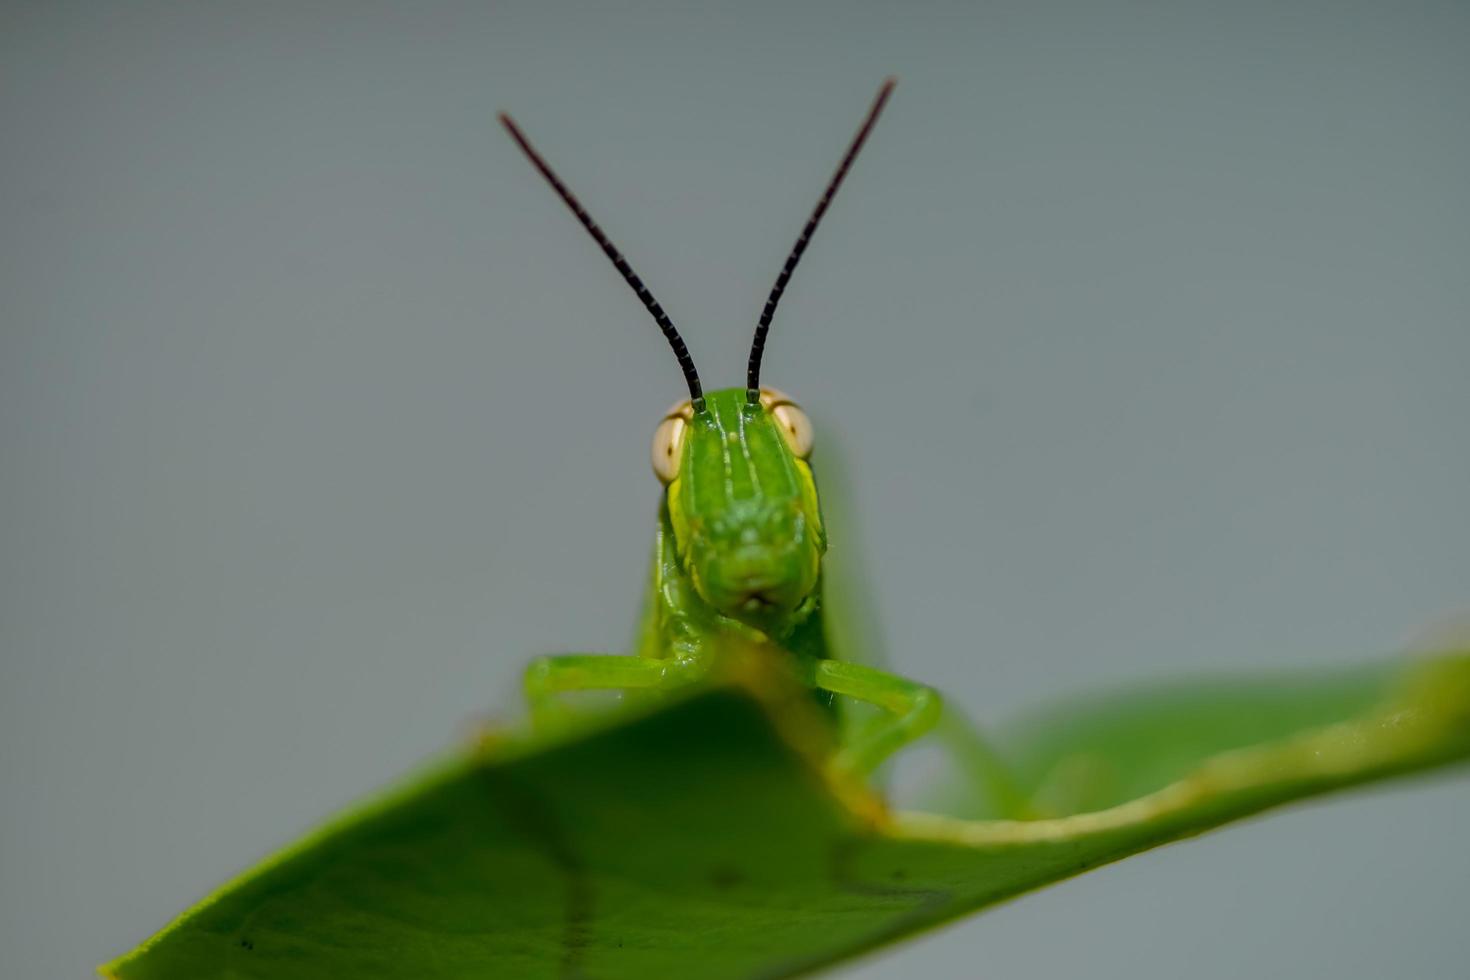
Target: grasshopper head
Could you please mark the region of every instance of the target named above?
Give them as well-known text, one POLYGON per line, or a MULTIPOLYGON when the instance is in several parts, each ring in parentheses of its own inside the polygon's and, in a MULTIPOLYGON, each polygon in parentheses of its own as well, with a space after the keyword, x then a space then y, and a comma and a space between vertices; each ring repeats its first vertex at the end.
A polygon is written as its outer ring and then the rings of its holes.
POLYGON ((774 389, 761 389, 759 400, 751 403, 744 388, 717 391, 706 396, 704 411, 696 411, 688 400, 674 407, 657 428, 653 449, 654 470, 666 485, 667 502, 680 559, 702 599, 717 611, 768 633, 779 632, 815 590, 826 543, 816 488, 807 460, 812 444, 810 423, 797 405, 774 389))

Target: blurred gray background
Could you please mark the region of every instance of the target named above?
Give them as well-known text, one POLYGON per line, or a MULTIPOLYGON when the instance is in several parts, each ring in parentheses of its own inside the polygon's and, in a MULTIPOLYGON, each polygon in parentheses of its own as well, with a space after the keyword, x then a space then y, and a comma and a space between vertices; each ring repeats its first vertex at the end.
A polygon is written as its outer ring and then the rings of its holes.
MULTIPOLYGON (((861 535, 896 664, 992 720, 1061 694, 1207 668, 1332 664, 1395 651, 1413 628, 1470 600, 1470 324, 1470 7, 1463 3, 402 4, 5 4, 0 12, 0 924, 0 975, 80 978, 238 870, 450 743, 474 715, 513 704, 519 666, 541 651, 622 649, 640 596, 658 492, 646 456, 654 421, 682 391, 675 363, 641 307, 492 121, 510 107, 620 244, 680 325, 711 387, 739 383, 750 329, 779 264, 882 76, 901 76, 893 103, 784 299, 767 355, 768 376, 819 414, 819 443, 846 447, 861 535)), ((1470 782, 1463 777, 1299 808, 1096 872, 839 971, 841 977, 1454 977, 1467 961, 1470 782)))

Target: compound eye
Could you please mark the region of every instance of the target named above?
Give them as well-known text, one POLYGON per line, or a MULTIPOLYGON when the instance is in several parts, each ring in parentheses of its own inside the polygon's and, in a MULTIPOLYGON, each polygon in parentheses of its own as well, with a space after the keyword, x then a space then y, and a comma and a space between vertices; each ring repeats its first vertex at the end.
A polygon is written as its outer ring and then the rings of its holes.
POLYGON ((687 401, 677 406, 660 422, 655 431, 651 449, 651 463, 656 476, 665 485, 672 483, 677 477, 682 459, 682 450, 688 427, 688 417, 693 410, 687 401))
POLYGON ((772 412, 793 453, 799 458, 804 459, 810 455, 813 447, 814 435, 811 423, 807 415, 797 406, 789 403, 775 406, 772 412))
POLYGON ((809 418, 802 409, 781 392, 775 389, 763 388, 761 392, 761 402, 772 415, 793 454, 802 459, 806 459, 812 451, 814 438, 813 428, 809 418))

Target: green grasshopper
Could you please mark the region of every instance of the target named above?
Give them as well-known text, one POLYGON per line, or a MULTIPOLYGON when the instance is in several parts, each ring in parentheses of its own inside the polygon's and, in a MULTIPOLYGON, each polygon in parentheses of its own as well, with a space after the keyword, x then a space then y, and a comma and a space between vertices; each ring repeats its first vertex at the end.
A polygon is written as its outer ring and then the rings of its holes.
MULTIPOLYGON (((705 393, 688 349, 667 314, 613 244, 509 116, 501 113, 501 123, 629 284, 669 340, 690 392, 657 423, 652 446, 652 468, 664 487, 654 548, 652 575, 635 656, 558 654, 533 661, 524 682, 534 720, 555 714, 561 693, 592 689, 668 690, 703 675, 717 656, 733 642, 783 650, 796 674, 835 712, 834 695, 844 695, 880 709, 868 725, 845 727, 848 736, 832 761, 838 769, 868 775, 890 755, 934 729, 944 711, 935 689, 842 657, 829 640, 834 633, 823 614, 823 561, 828 542, 818 492, 809 461, 813 448, 813 427, 802 409, 784 393, 760 385, 762 357, 770 324, 790 277, 892 92, 895 80, 886 80, 782 267, 757 323, 744 386, 705 393)), ((950 741, 995 796, 1012 798, 996 759, 974 733, 955 737, 960 726, 945 725, 950 741)))

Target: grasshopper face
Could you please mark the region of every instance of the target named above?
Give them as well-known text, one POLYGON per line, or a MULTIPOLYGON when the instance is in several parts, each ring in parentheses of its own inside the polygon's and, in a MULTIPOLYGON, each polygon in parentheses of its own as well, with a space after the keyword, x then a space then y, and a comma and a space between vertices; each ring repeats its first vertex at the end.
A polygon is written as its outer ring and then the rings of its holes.
POLYGON ((680 559, 701 598, 716 611, 768 633, 780 633, 815 592, 826 543, 816 487, 805 456, 811 449, 810 425, 798 407, 778 391, 763 389, 758 403, 751 403, 744 388, 720 390, 707 396, 705 412, 694 412, 690 401, 676 406, 659 426, 654 442, 654 469, 667 484, 667 501, 680 559))

